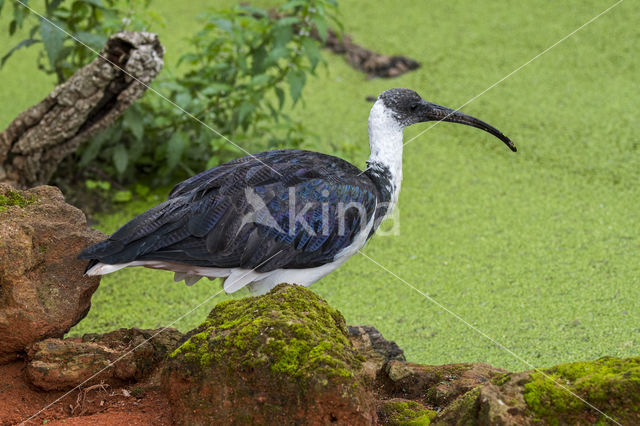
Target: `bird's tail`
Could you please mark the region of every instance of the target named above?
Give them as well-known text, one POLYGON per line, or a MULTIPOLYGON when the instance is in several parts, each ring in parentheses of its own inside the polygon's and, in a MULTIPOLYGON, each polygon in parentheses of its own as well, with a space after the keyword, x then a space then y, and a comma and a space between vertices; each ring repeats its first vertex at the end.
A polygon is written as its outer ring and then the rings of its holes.
POLYGON ((85 275, 91 276, 102 275, 108 274, 124 268, 130 266, 139 266, 145 262, 132 262, 117 264, 107 264, 102 262, 98 260, 93 259, 89 261, 89 262, 85 270, 85 275))
POLYGON ((90 259, 85 269, 84 274, 87 275, 93 275, 89 273, 90 270, 99 263, 100 263, 99 260, 95 259, 90 259))

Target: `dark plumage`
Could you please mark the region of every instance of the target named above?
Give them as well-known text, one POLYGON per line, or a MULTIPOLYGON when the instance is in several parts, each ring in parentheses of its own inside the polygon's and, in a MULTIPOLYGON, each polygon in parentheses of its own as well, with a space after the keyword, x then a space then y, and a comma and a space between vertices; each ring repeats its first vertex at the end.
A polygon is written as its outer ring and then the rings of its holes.
POLYGON ((266 272, 281 268, 307 268, 329 263, 339 251, 351 244, 355 236, 365 225, 355 207, 345 211, 345 232, 339 236, 338 204, 357 203, 365 207, 367 221, 375 214, 376 200, 388 200, 389 194, 379 180, 385 176, 371 175, 337 157, 303 150, 275 150, 237 159, 201 173, 179 184, 171 191, 168 200, 133 219, 105 241, 87 249, 80 254, 79 259, 92 259, 87 269, 99 262, 117 264, 140 260, 161 260, 208 267, 238 267, 266 272), (302 212, 304 221, 296 221, 295 228, 291 233, 289 187, 295 190, 295 216, 302 212), (254 192, 264 204, 261 208, 250 203, 251 195, 247 197, 247 190, 254 192), (328 210, 328 223, 323 231, 322 214, 323 203, 328 210), (260 219, 267 214, 277 223, 266 223, 260 219), (309 233, 303 224, 309 224, 314 232, 309 233))

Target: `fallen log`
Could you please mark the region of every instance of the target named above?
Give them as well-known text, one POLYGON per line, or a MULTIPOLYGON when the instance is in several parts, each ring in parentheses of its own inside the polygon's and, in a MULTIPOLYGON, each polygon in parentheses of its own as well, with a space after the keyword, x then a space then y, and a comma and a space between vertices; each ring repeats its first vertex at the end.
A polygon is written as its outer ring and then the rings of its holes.
MULTIPOLYGON (((334 31, 329 28, 324 47, 335 54, 344 55, 347 62, 350 66, 360 71, 365 73, 371 78, 377 77, 390 78, 399 76, 409 71, 419 68, 420 64, 416 61, 410 58, 403 56, 391 56, 378 53, 365 48, 353 42, 350 35, 345 34, 341 37, 334 31)), ((321 38, 314 31, 314 36, 320 40, 321 38)))
POLYGON ((131 105, 140 98, 150 83, 158 74, 163 66, 164 49, 155 34, 142 32, 119 32, 110 37, 100 54, 89 64, 79 70, 64 83, 58 86, 41 102, 21 113, 0 135, 0 182, 8 182, 20 187, 25 188, 47 183, 62 160, 99 132, 109 126, 131 105))

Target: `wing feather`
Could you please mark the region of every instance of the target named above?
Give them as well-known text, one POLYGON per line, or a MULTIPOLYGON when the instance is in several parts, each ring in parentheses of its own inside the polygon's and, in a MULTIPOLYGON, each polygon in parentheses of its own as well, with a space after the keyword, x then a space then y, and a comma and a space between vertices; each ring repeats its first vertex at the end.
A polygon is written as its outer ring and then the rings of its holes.
POLYGON ((277 150, 258 154, 229 162, 195 176, 176 186, 171 192, 168 200, 140 215, 122 227, 107 240, 87 249, 79 257, 83 259, 95 259, 108 264, 130 262, 136 260, 159 260, 208 267, 256 269, 260 272, 267 272, 280 268, 301 268, 318 266, 333 261, 336 254, 349 245, 374 215, 376 207, 377 187, 367 176, 354 166, 336 157, 307 151, 289 150, 277 150), (360 206, 361 211, 353 207, 341 213, 340 208, 352 204, 360 206))

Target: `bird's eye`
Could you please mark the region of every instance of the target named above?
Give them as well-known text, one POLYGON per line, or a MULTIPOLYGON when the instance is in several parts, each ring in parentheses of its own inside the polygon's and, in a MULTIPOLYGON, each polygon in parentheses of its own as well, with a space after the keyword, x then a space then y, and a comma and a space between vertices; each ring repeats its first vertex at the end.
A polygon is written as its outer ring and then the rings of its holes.
POLYGON ((418 107, 418 103, 415 103, 411 104, 410 109, 411 107, 411 110, 415 111, 418 107))

